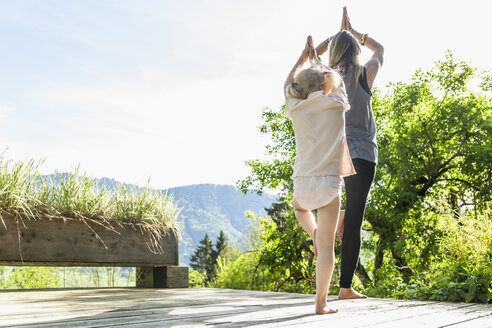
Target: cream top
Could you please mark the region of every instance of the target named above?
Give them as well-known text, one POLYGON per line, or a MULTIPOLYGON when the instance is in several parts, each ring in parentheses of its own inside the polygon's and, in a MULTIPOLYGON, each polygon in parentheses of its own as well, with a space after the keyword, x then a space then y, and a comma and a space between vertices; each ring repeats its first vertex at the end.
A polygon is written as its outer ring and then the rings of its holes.
POLYGON ((350 107, 345 93, 341 90, 326 95, 320 90, 309 95, 307 99, 287 98, 285 109, 285 115, 292 120, 295 135, 296 147, 296 156, 292 178, 310 176, 322 176, 331 175, 346 176, 356 174, 350 157, 345 134, 345 113, 350 107))

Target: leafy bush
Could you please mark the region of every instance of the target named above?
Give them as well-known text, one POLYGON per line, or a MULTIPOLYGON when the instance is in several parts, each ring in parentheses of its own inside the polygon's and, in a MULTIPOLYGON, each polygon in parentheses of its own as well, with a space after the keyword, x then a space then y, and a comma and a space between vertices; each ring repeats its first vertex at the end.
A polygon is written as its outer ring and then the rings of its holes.
POLYGON ((189 271, 189 283, 190 287, 206 287, 206 276, 198 271, 192 268, 190 268, 189 271))

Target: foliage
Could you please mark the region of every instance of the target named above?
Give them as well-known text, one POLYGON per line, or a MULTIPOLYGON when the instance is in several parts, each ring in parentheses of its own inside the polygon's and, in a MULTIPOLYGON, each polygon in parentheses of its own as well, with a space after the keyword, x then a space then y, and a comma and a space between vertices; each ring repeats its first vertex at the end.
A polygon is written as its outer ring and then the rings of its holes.
POLYGON ((189 285, 192 287, 206 287, 206 276, 200 272, 192 268, 190 268, 189 273, 189 285))
POLYGON ((231 259, 227 259, 226 257, 219 257, 218 262, 217 275, 211 286, 218 288, 249 290, 272 290, 272 277, 268 275, 265 271, 258 269, 257 264, 258 263, 257 252, 250 252, 240 253, 235 250, 235 254, 230 254, 231 259))
POLYGON ((68 288, 91 287, 116 287, 114 286, 125 287, 135 285, 135 272, 134 268, 94 267, 89 268, 67 267, 31 267, 33 266, 7 267, 4 266, 0 268, 0 289, 39 288, 68 288))
POLYGON ((296 221, 294 211, 283 203, 275 203, 268 211, 270 219, 260 219, 262 242, 259 253, 258 265, 268 271, 271 276, 276 277, 273 286, 273 291, 297 292, 303 292, 308 293, 314 290, 315 279, 314 275, 315 271, 314 266, 314 251, 312 247, 312 242, 302 228, 296 221))
POLYGON ((391 92, 384 97, 377 93, 374 98, 374 109, 378 124, 379 162, 376 179, 366 213, 366 218, 378 240, 375 251, 374 271, 378 270, 383 263, 382 259, 388 250, 405 282, 409 283, 415 274, 426 270, 433 261, 439 261, 439 241, 443 233, 439 223, 443 214, 452 213, 457 221, 461 214, 472 211, 476 214, 483 213, 491 196, 491 153, 484 150, 490 139, 490 129, 487 125, 487 119, 491 114, 491 97, 471 90, 469 85, 475 70, 464 62, 456 62, 449 52, 444 62, 439 61, 429 72, 417 71, 411 84, 397 83, 391 85, 391 92))
POLYGON ((274 290, 274 282, 276 277, 266 267, 259 265, 260 251, 265 235, 266 229, 263 227, 271 220, 268 218, 262 218, 258 219, 252 212, 245 212, 250 220, 250 225, 247 234, 244 239, 245 243, 244 247, 245 251, 241 252, 233 247, 228 248, 226 252, 218 258, 217 265, 217 276, 211 284, 212 287, 221 288, 256 290, 266 290, 264 291, 274 290))
POLYGON ((228 240, 223 231, 220 232, 215 244, 215 248, 208 234, 205 234, 204 238, 200 241, 199 245, 195 250, 194 254, 191 256, 190 267, 204 277, 202 279, 196 274, 194 274, 194 280, 196 277, 197 284, 203 285, 207 285, 212 282, 215 277, 217 268, 218 258, 224 253, 228 246, 228 240))
POLYGON ((427 288, 422 288, 422 295, 418 296, 443 301, 490 302, 492 298, 492 268, 490 264, 492 260, 492 221, 490 217, 491 211, 487 209, 486 214, 475 216, 471 213, 461 216, 458 221, 451 215, 445 216, 441 224, 443 236, 440 242, 440 253, 443 260, 435 263, 432 271, 441 273, 440 277, 426 281, 427 288))
MULTIPOLYGON (((32 191, 36 184, 39 177, 37 171, 38 164, 37 164, 32 160, 23 162, 13 163, 7 161, 0 155, 0 209, 8 209, 28 215, 32 215, 31 207, 33 203, 32 191)), ((3 222, 1 215, 0 214, 0 219, 3 222)))
POLYGON ((210 281, 211 276, 214 269, 214 264, 212 261, 213 244, 207 233, 204 237, 201 241, 200 239, 199 246, 195 250, 194 254, 190 257, 190 267, 197 271, 205 276, 205 282, 210 281))
MULTIPOLYGON (((486 234, 491 235, 490 218, 490 209, 492 178, 492 123, 491 73, 483 72, 479 75, 468 63, 455 60, 450 52, 443 61, 438 61, 432 69, 417 71, 411 82, 390 84, 386 95, 375 89, 373 96, 373 106, 378 130, 379 160, 376 176, 368 202, 363 229, 366 231, 363 246, 365 257, 364 265, 359 265, 358 274, 364 284, 366 292, 373 296, 430 298, 437 299, 490 302, 490 269, 483 263, 490 263, 491 244, 488 238, 465 238, 457 242, 452 240, 458 236, 469 236, 480 230, 470 220, 479 220, 486 234), (457 261, 458 254, 467 254, 466 261, 457 261), (469 250, 451 251, 457 244, 469 250), (475 227, 464 232, 462 227, 475 227), (450 231, 456 224, 461 228, 450 231)), ((305 284, 298 290, 309 290, 313 264, 310 260, 310 249, 291 211, 292 182, 290 178, 295 155, 295 141, 291 123, 284 115, 282 107, 280 111, 264 110, 261 132, 271 136, 273 144, 267 147, 268 161, 248 161, 252 175, 237 184, 244 192, 253 191, 260 193, 264 188, 280 189, 283 203, 274 205, 269 212, 273 222, 265 226, 268 236, 260 248, 263 252, 258 261, 275 271, 282 286, 288 286, 302 276, 305 284)))
POLYGON ((62 287, 63 283, 62 279, 59 274, 59 269, 54 267, 19 267, 12 270, 8 278, 11 285, 15 288, 35 288, 58 287, 62 287))

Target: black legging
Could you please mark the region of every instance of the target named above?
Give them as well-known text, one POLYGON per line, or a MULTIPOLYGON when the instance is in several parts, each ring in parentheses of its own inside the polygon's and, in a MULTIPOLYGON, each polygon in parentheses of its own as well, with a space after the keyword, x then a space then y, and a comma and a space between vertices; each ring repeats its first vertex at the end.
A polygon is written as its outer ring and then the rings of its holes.
POLYGON ((340 288, 351 288, 353 276, 356 269, 360 251, 361 243, 361 230, 367 197, 375 175, 375 170, 376 164, 366 160, 356 158, 352 160, 357 174, 350 176, 344 178, 346 197, 344 228, 341 249, 341 265, 340 288))

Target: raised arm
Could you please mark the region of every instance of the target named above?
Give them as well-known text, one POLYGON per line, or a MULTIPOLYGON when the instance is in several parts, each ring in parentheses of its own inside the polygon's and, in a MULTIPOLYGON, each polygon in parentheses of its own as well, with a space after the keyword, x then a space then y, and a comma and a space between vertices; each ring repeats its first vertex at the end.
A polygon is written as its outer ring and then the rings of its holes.
POLYGON ((314 49, 312 39, 312 37, 308 35, 305 47, 302 52, 301 55, 287 77, 287 78, 284 84, 284 93, 287 99, 287 95, 285 94, 285 90, 288 85, 294 82, 294 77, 297 70, 304 65, 305 62, 309 59, 314 57, 314 49))
POLYGON ((360 33, 354 29, 351 25, 350 20, 348 16, 346 7, 343 8, 342 28, 347 30, 363 45, 367 46, 373 53, 372 57, 367 61, 364 65, 366 69, 368 86, 371 88, 378 72, 383 63, 384 50, 383 46, 374 39, 366 34, 360 33))
POLYGON ((320 43, 316 48, 316 53, 320 56, 326 52, 328 48, 330 40, 334 37, 330 37, 320 43))

